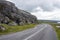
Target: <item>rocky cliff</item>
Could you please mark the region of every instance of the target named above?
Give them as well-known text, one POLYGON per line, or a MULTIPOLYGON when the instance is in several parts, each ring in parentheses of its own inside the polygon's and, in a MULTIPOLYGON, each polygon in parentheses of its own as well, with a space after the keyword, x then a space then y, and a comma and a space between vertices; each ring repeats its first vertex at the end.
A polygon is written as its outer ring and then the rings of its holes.
POLYGON ((8 24, 15 25, 22 25, 26 24, 35 23, 37 22, 37 18, 33 15, 30 14, 30 13, 23 10, 17 8, 14 3, 7 1, 0 1, 0 23, 8 24))

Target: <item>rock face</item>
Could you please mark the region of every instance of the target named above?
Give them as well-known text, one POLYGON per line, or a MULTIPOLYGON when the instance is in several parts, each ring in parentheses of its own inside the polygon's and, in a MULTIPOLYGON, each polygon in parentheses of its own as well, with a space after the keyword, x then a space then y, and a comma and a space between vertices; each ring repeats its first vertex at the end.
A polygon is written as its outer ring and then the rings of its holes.
POLYGON ((33 15, 30 14, 30 13, 23 10, 17 8, 14 3, 6 1, 0 1, 0 23, 3 23, 8 24, 12 22, 14 22, 14 24, 23 25, 27 23, 28 24, 32 23, 36 23, 37 22, 37 18, 33 15))

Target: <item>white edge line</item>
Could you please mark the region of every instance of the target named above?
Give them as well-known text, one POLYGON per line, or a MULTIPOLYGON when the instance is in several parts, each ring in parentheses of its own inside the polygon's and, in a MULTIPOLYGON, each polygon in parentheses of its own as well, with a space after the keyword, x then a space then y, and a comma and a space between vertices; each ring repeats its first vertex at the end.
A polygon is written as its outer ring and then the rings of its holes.
POLYGON ((29 40, 27 39, 31 38, 40 32, 45 28, 48 26, 45 27, 40 29, 40 31, 38 31, 35 33, 24 39, 25 40, 29 40))

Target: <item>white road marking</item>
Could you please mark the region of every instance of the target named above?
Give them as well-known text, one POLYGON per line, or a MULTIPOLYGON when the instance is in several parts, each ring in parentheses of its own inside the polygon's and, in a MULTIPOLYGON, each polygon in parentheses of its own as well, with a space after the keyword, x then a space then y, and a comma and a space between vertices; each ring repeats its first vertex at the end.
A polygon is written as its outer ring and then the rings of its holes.
POLYGON ((31 38, 40 32, 48 26, 45 27, 40 29, 40 31, 38 31, 35 33, 31 35, 25 39, 23 40, 29 40, 27 39, 31 38))
MULTIPOLYGON (((0 36, 0 40, 1 39, 12 37, 17 35, 17 34, 18 33, 19 34, 21 34, 21 32, 19 32, 8 35, 4 35, 0 36)), ((27 33, 23 34, 25 35, 31 33, 29 32, 27 33)), ((33 28, 31 29, 37 29, 37 27, 33 28)), ((28 29, 32 31, 31 32, 33 31, 30 29, 28 29)), ((22 31, 23 33, 25 32, 23 31, 22 31)), ((23 35, 18 35, 20 36, 21 36, 23 35)))

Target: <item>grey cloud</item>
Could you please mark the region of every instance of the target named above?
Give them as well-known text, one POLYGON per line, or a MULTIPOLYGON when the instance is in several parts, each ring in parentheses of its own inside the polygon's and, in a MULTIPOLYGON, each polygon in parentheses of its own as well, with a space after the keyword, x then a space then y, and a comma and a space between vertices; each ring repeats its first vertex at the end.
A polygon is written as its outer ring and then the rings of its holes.
POLYGON ((15 3, 18 8, 23 9, 29 11, 31 11, 35 8, 39 6, 45 11, 50 11, 54 10, 54 7, 59 7, 60 9, 60 4, 58 3, 53 3, 49 0, 10 0, 13 1, 15 3))
POLYGON ((51 11, 55 8, 54 7, 48 4, 41 4, 40 7, 45 11, 51 11))
POLYGON ((34 1, 30 0, 19 0, 21 1, 18 0, 14 1, 16 0, 12 0, 16 5, 18 8, 23 9, 28 11, 32 11, 32 9, 36 8, 38 6, 40 5, 38 4, 42 3, 37 1, 39 0, 32 0, 34 1))
POLYGON ((60 8, 60 2, 56 3, 53 5, 58 8, 60 8))

